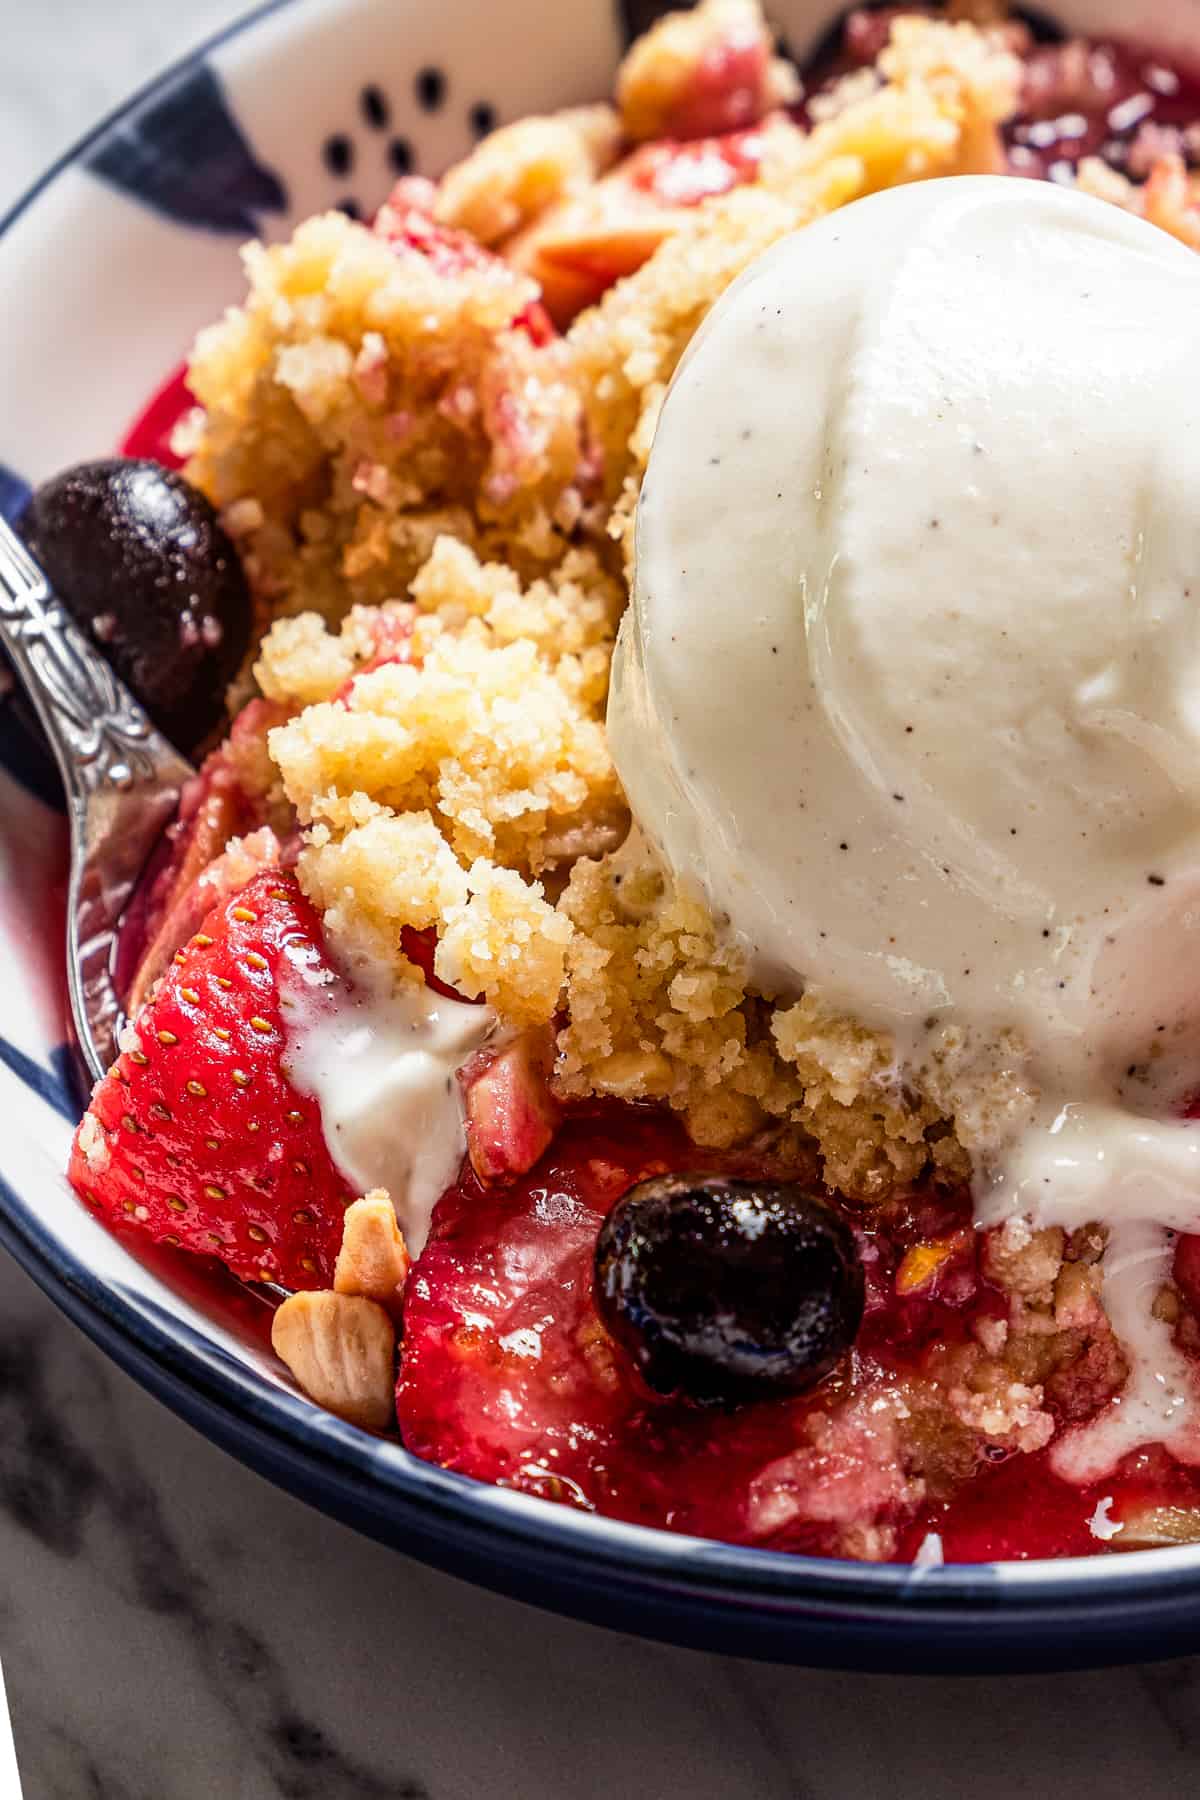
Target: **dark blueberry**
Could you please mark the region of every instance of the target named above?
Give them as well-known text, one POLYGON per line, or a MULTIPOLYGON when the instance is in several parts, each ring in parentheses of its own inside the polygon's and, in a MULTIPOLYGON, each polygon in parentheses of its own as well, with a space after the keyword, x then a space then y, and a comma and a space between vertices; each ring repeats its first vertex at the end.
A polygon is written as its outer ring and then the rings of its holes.
POLYGON ((471 106, 469 114, 469 124, 474 135, 481 138, 487 136, 496 127, 496 112, 494 106, 488 102, 482 101, 471 106))
POLYGON ((388 160, 393 171, 402 176, 411 172, 413 167, 413 153, 409 141, 400 137, 394 137, 389 142, 387 149, 388 160))
POLYGON ((360 104, 365 122, 374 130, 385 130, 390 122, 391 111, 388 100, 383 90, 376 85, 372 84, 363 88, 360 97, 360 104))
POLYGON ((341 177, 350 173, 354 163, 354 147, 350 138, 344 134, 338 133, 330 136, 326 139, 322 148, 322 156, 326 167, 331 174, 341 177))
POLYGON ((238 556, 209 501, 180 476, 151 461, 121 458, 81 464, 42 484, 32 495, 17 525, 64 606, 93 638, 118 675, 136 694, 158 726, 185 752, 194 751, 223 719, 225 690, 243 660, 250 641, 252 602, 238 556))
POLYGON ((632 1187, 605 1219, 596 1244, 594 1281, 597 1306, 609 1331, 629 1352, 647 1383, 661 1393, 683 1393, 697 1400, 741 1400, 805 1390, 830 1371, 854 1340, 865 1306, 863 1273, 853 1232, 827 1202, 793 1183, 738 1181, 715 1175, 689 1173, 655 1178, 632 1187))
POLYGON ((444 71, 435 67, 425 67, 418 72, 414 84, 418 104, 424 111, 437 111, 444 103, 447 83, 444 71))
POLYGON ((360 221, 362 216, 360 204, 354 196, 346 196, 337 203, 337 210, 341 211, 346 217, 353 221, 360 221))
POLYGON ((1064 41, 1067 34, 1063 27, 1047 12, 1038 7, 1017 6, 1013 10, 1014 17, 1027 26, 1035 42, 1042 43, 1058 43, 1064 41))

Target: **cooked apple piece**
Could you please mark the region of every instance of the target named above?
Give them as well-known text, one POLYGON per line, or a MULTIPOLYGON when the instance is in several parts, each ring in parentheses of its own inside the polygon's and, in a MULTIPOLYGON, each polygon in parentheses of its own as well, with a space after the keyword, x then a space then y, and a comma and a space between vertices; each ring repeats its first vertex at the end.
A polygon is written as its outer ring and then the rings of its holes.
POLYGON ((498 1054, 485 1061, 486 1051, 463 1072, 468 1152, 473 1169, 482 1181, 497 1181, 526 1172, 536 1162, 551 1141, 559 1119, 559 1109, 548 1084, 553 1052, 553 1037, 549 1028, 524 1032, 498 1054))

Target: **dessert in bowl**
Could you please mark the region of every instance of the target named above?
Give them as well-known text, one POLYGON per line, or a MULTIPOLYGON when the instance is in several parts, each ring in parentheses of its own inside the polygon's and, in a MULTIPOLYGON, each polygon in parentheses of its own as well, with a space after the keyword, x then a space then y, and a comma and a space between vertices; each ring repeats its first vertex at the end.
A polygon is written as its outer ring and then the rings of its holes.
MULTIPOLYGON (((405 177, 369 223, 328 212, 248 259, 248 298, 197 340, 170 445, 240 559, 253 603, 253 646, 230 691, 231 726, 208 756, 127 931, 131 1023, 75 1139, 70 1174, 85 1206, 126 1238, 213 1263, 274 1302, 273 1345, 314 1399, 439 1466, 574 1509, 774 1552, 893 1564, 1095 1555, 1193 1538, 1193 1330, 1189 996, 1177 977, 1189 930, 1188 301, 1194 297, 1191 86, 1181 69, 1089 44, 1039 45, 1023 23, 859 14, 802 79, 750 7, 711 4, 660 25, 630 51, 610 106, 513 120, 433 185, 405 177)), ((71 532, 53 483, 35 493, 26 524, 52 574, 71 532)), ((226 628, 206 612, 195 629, 214 652, 226 628)))

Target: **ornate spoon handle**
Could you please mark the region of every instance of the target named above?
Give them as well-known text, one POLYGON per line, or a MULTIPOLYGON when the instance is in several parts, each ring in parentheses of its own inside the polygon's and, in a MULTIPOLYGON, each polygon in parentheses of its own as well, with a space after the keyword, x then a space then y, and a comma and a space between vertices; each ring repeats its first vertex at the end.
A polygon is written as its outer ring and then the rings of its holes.
POLYGON ((66 792, 71 842, 67 943, 69 993, 78 1043, 94 1079, 102 1075, 115 1055, 114 1035, 122 1012, 111 974, 116 928, 151 849, 173 816, 191 767, 152 725, 143 710, 66 613, 34 559, 5 521, 0 517, 0 640, 36 709, 56 757, 66 792))

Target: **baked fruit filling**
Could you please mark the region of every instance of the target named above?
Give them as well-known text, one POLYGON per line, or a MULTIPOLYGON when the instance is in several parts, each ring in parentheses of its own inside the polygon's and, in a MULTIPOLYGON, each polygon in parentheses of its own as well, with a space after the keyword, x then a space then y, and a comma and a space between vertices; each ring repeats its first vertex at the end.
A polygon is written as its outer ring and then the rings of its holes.
MULTIPOLYGON (((36 494, 24 528, 70 604, 199 769, 126 924, 120 970, 130 1022, 74 1140, 69 1176, 85 1204, 119 1232, 206 1259, 270 1297, 275 1351, 314 1401, 453 1470, 590 1511, 738 1543, 879 1561, 1075 1555, 1200 1540, 1200 1187, 1187 1166, 1187 1006, 1173 965, 1129 1054, 1113 1008, 1054 1028, 1121 1066, 1101 1095, 1040 1045, 1033 993, 1075 992, 1072 958, 1092 895, 1029 900, 1063 833, 1019 865, 933 832, 920 858, 892 817, 932 817, 943 671, 968 671, 926 601, 970 514, 969 606, 987 609, 989 541, 1046 568, 1059 543, 980 499, 1029 396, 1006 403, 1000 343, 1023 305, 970 280, 1019 280, 1022 242, 1053 291, 1055 245, 1075 232, 1084 258, 1131 257, 1184 316, 1200 223, 1200 85, 1145 52, 1079 40, 1046 42, 993 7, 854 12, 803 75, 779 54, 755 0, 702 0, 632 46, 608 103, 503 124, 438 182, 405 177, 369 225, 331 212, 246 255, 247 297, 197 339, 185 377, 147 411, 120 461, 73 471, 36 494), (821 362, 847 319, 870 318, 809 480, 783 468, 767 413, 805 410, 785 389, 787 329, 803 363, 821 362), (843 508, 825 670, 810 595, 763 639, 779 545, 827 532, 824 482, 843 508), (1036 952, 998 1012, 959 949, 997 888, 1018 895, 1036 952), (855 677, 825 710, 888 781, 886 826, 856 800, 819 840, 844 789, 797 696, 830 694, 849 632, 855 677), (1121 1203, 1044 1152, 1042 1137, 1102 1115, 1109 1169, 1141 1128, 1121 1203), (941 938, 948 968, 911 1035, 891 994, 941 938), (991 408, 986 429, 933 438, 964 368, 991 408), (856 511, 857 452, 890 461, 891 512, 856 511), (167 521, 145 567, 139 508, 167 521), (853 710, 875 679, 887 705, 863 725, 853 710), (943 399, 913 398, 926 355, 943 399), (807 738, 759 738, 766 714, 807 738), (93 556, 99 519, 116 564, 93 556)), ((975 675, 980 759, 1005 741, 1011 771, 1081 750, 1105 820, 1123 820, 1106 872, 1143 853, 1133 818, 1167 818, 1136 881, 1156 907, 1187 895, 1172 859, 1184 835, 1138 758, 1185 796, 1197 788, 1171 730, 1099 666, 1075 683, 1063 751, 1049 687, 1011 720, 1007 625, 1026 627, 1015 599, 975 675)), ((1150 596, 1109 638, 1156 657, 1158 548, 1130 540, 1131 592, 1150 596)), ((1004 837, 1038 830, 1032 782, 1004 837)), ((1136 420, 1159 364, 1116 396, 1136 420)), ((1150 991, 1139 962, 1105 978, 1150 991)), ((1062 660, 1048 625, 1033 664, 1062 660)))

